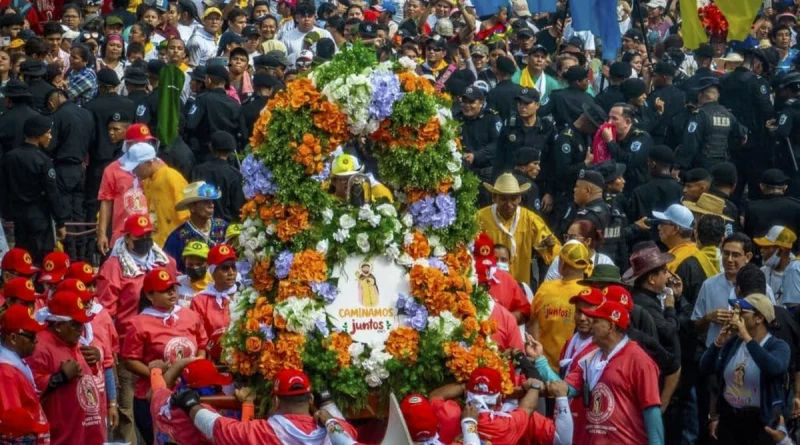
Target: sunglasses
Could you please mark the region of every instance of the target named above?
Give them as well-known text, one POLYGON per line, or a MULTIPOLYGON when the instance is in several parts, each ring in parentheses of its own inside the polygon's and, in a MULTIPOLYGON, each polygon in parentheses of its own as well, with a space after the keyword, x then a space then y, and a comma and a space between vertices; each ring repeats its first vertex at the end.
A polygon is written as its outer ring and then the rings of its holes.
POLYGON ((429 46, 428 51, 435 52, 444 52, 445 50, 444 48, 436 47, 430 47, 429 46))
POLYGON ((236 265, 235 263, 233 264, 224 264, 217 267, 217 269, 223 272, 227 272, 236 271, 236 265))
POLYGON ((82 34, 84 39, 98 39, 99 37, 99 33, 97 32, 85 32, 82 34))

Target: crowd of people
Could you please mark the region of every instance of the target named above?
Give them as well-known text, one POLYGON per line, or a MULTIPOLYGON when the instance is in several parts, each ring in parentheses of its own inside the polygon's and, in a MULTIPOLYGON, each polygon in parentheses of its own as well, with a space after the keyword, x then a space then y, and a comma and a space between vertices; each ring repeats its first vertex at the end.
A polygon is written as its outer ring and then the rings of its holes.
MULTIPOLYGON (((71 0, 67 2, 0 2, 0 148, 0 191, 2 295, 0 313, 0 444, 98 445, 118 441, 134 444, 354 444, 379 442, 358 421, 351 424, 302 371, 283 370, 275 377, 271 401, 256 400, 254 390, 234 386, 230 375, 220 372, 221 338, 230 323, 230 308, 247 276, 248 262, 237 256, 243 178, 239 162, 261 111, 276 92, 354 44, 373 47, 380 61, 408 59, 437 92, 449 93, 460 128, 464 167, 482 179, 473 254, 477 279, 492 297, 491 316, 499 328, 492 338, 514 363, 517 386, 512 396, 502 396, 502 376, 491 368, 477 367, 466 384, 449 384, 425 394, 405 394, 400 407, 412 440, 420 444, 793 444, 800 412, 800 263, 795 259, 800 223, 800 67, 797 5, 787 0, 764 3, 746 40, 727 42, 724 30, 708 29, 709 43, 685 48, 679 1, 619 0, 617 10, 622 49, 615 60, 602 60, 602 42, 588 30, 574 29, 566 1, 550 13, 531 12, 527 1, 515 0, 481 16, 472 0, 212 1, 71 0), (201 403, 201 396, 233 394, 240 403, 232 412, 201 403), (184 73, 183 81, 159 86, 169 65, 184 73), (165 109, 165 95, 180 95, 179 110, 165 109), (256 406, 270 404, 269 418, 256 420, 256 406)), ((331 191, 346 200, 349 176, 363 169, 373 180, 371 199, 392 199, 392 190, 381 183, 369 137, 347 142, 332 165, 331 191)))

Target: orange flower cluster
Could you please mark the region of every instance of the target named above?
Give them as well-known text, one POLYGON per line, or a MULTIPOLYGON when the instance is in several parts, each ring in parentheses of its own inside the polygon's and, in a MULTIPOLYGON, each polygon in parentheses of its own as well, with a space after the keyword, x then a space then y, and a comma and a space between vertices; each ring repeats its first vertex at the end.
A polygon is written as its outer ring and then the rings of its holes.
POLYGON ((481 334, 487 337, 491 337, 495 333, 497 332, 497 322, 493 319, 486 319, 480 323, 481 334))
POLYGON ((413 240, 409 245, 405 247, 405 252, 409 254, 413 259, 426 258, 430 257, 431 250, 427 238, 420 232, 416 230, 413 234, 413 240))
POLYGON ((234 350, 232 354, 232 361, 230 365, 232 371, 237 374, 245 376, 250 376, 254 374, 258 368, 257 362, 258 358, 250 354, 244 353, 237 350, 234 350))
POLYGON ((289 279, 307 282, 319 282, 327 280, 327 265, 325 261, 325 256, 315 250, 307 249, 303 251, 295 254, 289 273, 289 279))
POLYGON ((263 348, 260 359, 259 369, 262 374, 267 380, 271 380, 277 372, 283 369, 289 369, 302 370, 302 355, 305 339, 302 335, 293 333, 285 332, 281 334, 276 342, 265 342, 263 348))
POLYGON ((435 90, 428 80, 427 80, 422 77, 410 72, 404 72, 397 75, 404 91, 410 93, 419 90, 431 95, 435 94, 435 90))
POLYGON ((266 203, 266 199, 261 195, 257 195, 254 199, 245 204, 242 209, 243 216, 254 216, 257 208, 258 215, 266 225, 272 224, 276 224, 276 236, 283 242, 287 242, 296 234, 305 230, 309 227, 309 213, 307 208, 299 204, 291 204, 286 206, 277 202, 271 203, 266 203), (259 207, 259 200, 263 203, 259 207))
POLYGON ((335 332, 330 335, 329 340, 330 341, 328 349, 337 353, 337 360, 340 367, 345 368, 350 367, 350 359, 349 348, 353 341, 349 334, 342 332, 335 332))
POLYGON ((256 353, 260 351, 262 347, 262 341, 259 337, 251 336, 246 339, 245 345, 248 352, 252 353, 256 353))
POLYGON ((464 319, 461 324, 463 330, 462 335, 464 339, 468 339, 472 338, 475 334, 479 333, 481 327, 480 324, 476 318, 471 316, 464 319))
POLYGON ((255 150, 263 144, 266 140, 268 129, 268 125, 271 119, 271 112, 265 108, 260 114, 253 128, 253 133, 250 138, 250 146, 255 150))
POLYGON ((339 145, 349 137, 349 133, 346 115, 343 114, 335 103, 327 101, 321 101, 312 106, 313 110, 312 119, 315 127, 329 134, 328 144, 324 154, 332 152, 339 145))
POLYGON ((419 333, 411 327, 401 327, 391 331, 386 342, 386 351, 390 353, 393 357, 402 362, 408 364, 413 364, 417 361, 419 345, 419 333))
POLYGON ((256 302, 255 306, 251 309, 247 311, 246 316, 247 321, 245 326, 247 330, 254 332, 260 328, 260 324, 272 325, 273 323, 274 308, 265 297, 259 297, 256 302), (251 320, 257 323, 252 325, 251 320), (255 329, 251 329, 251 327, 255 327, 255 329))
POLYGON ((386 119, 382 121, 378 129, 371 134, 372 139, 379 144, 390 148, 403 147, 415 147, 418 151, 422 151, 430 144, 437 142, 440 136, 440 124, 436 118, 432 118, 426 125, 418 130, 414 128, 406 126, 397 127, 394 131, 391 128, 392 123, 390 119, 386 119))
POLYGON ((266 202, 267 198, 266 196, 261 194, 257 194, 254 198, 248 201, 244 204, 240 210, 240 217, 242 220, 254 217, 260 213, 259 210, 260 206, 266 202))
POLYGON ((296 297, 300 298, 305 297, 311 297, 312 293, 311 286, 288 279, 286 280, 280 280, 278 287, 278 293, 276 297, 276 301, 279 302, 283 301, 291 297, 296 297))
POLYGON ((434 143, 438 141, 440 136, 440 125, 438 119, 432 117, 425 126, 419 130, 417 138, 417 148, 421 150, 421 149, 430 144, 434 143))
POLYGON ((409 273, 412 295, 423 301, 430 314, 437 315, 446 310, 452 313, 467 317, 475 317, 476 309, 470 300, 471 286, 463 276, 453 275, 445 275, 440 269, 418 265, 414 265, 409 273))
POLYGON ((251 274, 253 287, 261 293, 269 292, 273 288, 275 280, 269 272, 270 261, 259 261, 254 264, 251 270, 251 274))
POLYGON ((313 104, 322 99, 322 96, 313 85, 310 79, 306 78, 302 78, 291 82, 286 86, 290 96, 289 100, 291 107, 297 110, 308 104, 313 104))
POLYGON ((477 342, 468 349, 456 342, 446 343, 442 346, 447 357, 446 365, 458 382, 464 382, 468 381, 472 372, 477 368, 481 366, 486 366, 497 370, 503 376, 503 394, 509 394, 513 392, 513 383, 511 380, 508 363, 501 358, 497 353, 487 347, 482 338, 479 338, 477 342))
POLYGON ((319 140, 309 133, 305 133, 302 138, 302 143, 298 145, 296 142, 291 142, 290 147, 296 150, 293 156, 295 161, 305 166, 305 173, 311 175, 319 173, 323 171, 322 154, 322 148, 319 140))
POLYGON ((472 257, 466 248, 462 244, 455 249, 450 251, 444 256, 443 260, 451 272, 451 275, 457 275, 466 276, 469 272, 472 266, 472 257))

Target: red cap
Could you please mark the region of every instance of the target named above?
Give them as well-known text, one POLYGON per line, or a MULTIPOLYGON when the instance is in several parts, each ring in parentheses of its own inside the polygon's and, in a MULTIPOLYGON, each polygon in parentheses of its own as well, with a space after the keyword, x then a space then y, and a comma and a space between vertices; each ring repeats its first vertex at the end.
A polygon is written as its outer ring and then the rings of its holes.
POLYGON ((410 394, 400 403, 400 408, 408 428, 412 440, 417 441, 425 441, 434 438, 438 431, 439 423, 435 412, 429 401, 423 396, 419 394, 410 394))
POLYGON ((57 291, 49 301, 47 306, 51 314, 61 316, 68 317, 80 323, 88 323, 95 317, 89 308, 85 307, 79 295, 74 292, 66 291, 57 291))
POLYGON ((376 11, 369 9, 367 9, 363 11, 364 22, 377 22, 378 18, 380 14, 376 11))
POLYGON ((73 278, 68 278, 63 281, 56 286, 56 291, 69 291, 74 293, 78 295, 83 303, 87 303, 92 300, 93 295, 87 288, 85 284, 81 281, 77 279, 73 278))
POLYGON ((13 248, 4 255, 0 267, 4 271, 12 271, 20 275, 28 276, 32 275, 40 269, 33 266, 33 261, 31 255, 27 250, 20 248, 13 248))
POLYGON ((142 289, 145 293, 154 292, 163 292, 175 286, 177 283, 170 273, 164 269, 154 269, 146 274, 144 280, 142 289))
POLYGON ((629 326, 629 314, 627 309, 619 303, 608 300, 606 300, 594 309, 583 309, 582 311, 587 317, 601 319, 609 321, 624 330, 629 326))
POLYGON ((30 303, 35 302, 37 298, 43 297, 41 295, 36 293, 33 282, 29 278, 23 277, 13 277, 4 287, 4 297, 7 299, 12 297, 30 303))
POLYGON ((630 293, 625 287, 617 285, 610 285, 603 289, 602 292, 605 300, 619 303, 629 311, 633 310, 634 305, 632 297, 630 293))
POLYGON ((17 333, 22 331, 36 333, 45 329, 46 325, 38 323, 34 318, 33 309, 21 304, 12 304, 0 317, 0 327, 4 333, 17 333))
POLYGON ((490 395, 499 394, 502 390, 502 375, 497 370, 487 367, 479 367, 472 372, 467 386, 467 390, 475 394, 490 395))
POLYGON ((36 435, 48 432, 50 428, 48 422, 37 413, 32 413, 31 411, 21 407, 6 409, 0 407, 0 435, 14 439, 21 438, 28 435, 36 435))
POLYGON ((236 254, 233 248, 226 244, 218 244, 210 249, 207 259, 208 265, 218 266, 226 261, 233 260, 235 261, 237 259, 236 254))
POLYGON ((125 139, 126 142, 145 142, 154 141, 155 139, 152 135, 148 126, 144 124, 137 123, 129 126, 126 132, 125 139))
POLYGON ((485 232, 479 233, 474 242, 473 255, 475 259, 475 269, 479 284, 488 282, 489 276, 488 276, 490 268, 496 266, 497 261, 494 252, 494 242, 485 232))
POLYGON ((126 221, 124 227, 124 232, 138 238, 142 237, 154 231, 154 229, 148 216, 141 214, 130 215, 126 221))
POLYGON ((278 396, 292 396, 306 394, 311 392, 311 385, 309 379, 306 374, 300 371, 289 369, 283 369, 276 374, 273 381, 273 389, 272 394, 278 396))
POLYGON ((195 389, 211 386, 225 386, 231 384, 233 380, 231 375, 227 373, 220 373, 211 360, 205 359, 199 359, 191 362, 186 366, 182 372, 182 377, 188 386, 195 389))
POLYGON ((85 284, 91 283, 95 280, 96 276, 93 267, 89 263, 83 262, 73 262, 70 266, 66 274, 66 278, 74 278, 79 280, 85 284))
POLYGON ((62 281, 67 272, 71 262, 69 256, 65 253, 56 251, 46 254, 42 263, 42 274, 39 276, 38 281, 44 283, 49 283, 53 284, 62 281))
POLYGON ((589 305, 596 306, 602 303, 604 299, 603 294, 599 289, 595 288, 588 288, 582 290, 576 295, 572 296, 569 301, 570 304, 574 304, 578 301, 583 301, 589 305))

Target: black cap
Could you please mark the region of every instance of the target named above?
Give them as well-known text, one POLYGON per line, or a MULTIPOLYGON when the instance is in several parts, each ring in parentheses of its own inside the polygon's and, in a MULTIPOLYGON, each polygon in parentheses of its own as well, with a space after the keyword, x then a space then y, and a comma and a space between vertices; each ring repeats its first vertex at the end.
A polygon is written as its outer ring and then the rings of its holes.
POLYGON ((260 35, 259 31, 256 26, 252 25, 248 25, 243 28, 242 32, 242 36, 246 38, 247 38, 251 36, 258 36, 260 35))
POLYGON ((702 168, 696 168, 689 170, 685 173, 684 178, 684 183, 692 183, 700 181, 709 180, 712 178, 708 171, 702 168))
POLYGON ((211 135, 211 139, 210 144, 212 149, 219 151, 223 151, 228 152, 236 150, 236 142, 234 136, 229 133, 225 131, 220 130, 215 132, 211 135))
POLYGON ((697 92, 701 92, 709 88, 715 87, 719 88, 720 83, 719 79, 715 76, 708 76, 702 78, 698 81, 695 89, 697 92))
POLYGON ((106 86, 115 87, 120 85, 120 79, 115 71, 107 67, 102 67, 97 73, 97 79, 98 83, 106 86))
POLYGON ((203 66, 197 66, 192 70, 190 79, 194 81, 203 82, 205 82, 206 70, 207 69, 203 66))
POLYGON ((316 46, 315 58, 320 60, 325 61, 332 59, 335 54, 336 49, 335 42, 330 38, 321 38, 317 43, 316 46))
POLYGON ((219 50, 224 50, 228 44, 232 43, 236 43, 241 44, 246 42, 246 38, 230 30, 225 32, 220 36, 218 46, 219 50))
POLYGON ((582 39, 580 37, 574 36, 561 45, 561 50, 562 52, 565 47, 570 47, 568 46, 574 47, 581 51, 583 51, 584 47, 584 43, 582 39))
POLYGON ((155 59, 147 62, 147 69, 148 73, 153 75, 158 76, 162 68, 166 67, 166 63, 159 59, 155 59))
POLYGON ((375 23, 371 22, 361 22, 359 25, 359 36, 366 38, 373 38, 377 37, 377 27, 375 23))
POLYGON ((626 165, 623 163, 618 163, 612 160, 610 160, 595 166, 594 169, 598 172, 603 175, 604 181, 607 184, 614 181, 619 178, 624 176, 626 169, 626 165))
POLYGON ((714 49, 710 44, 706 43, 701 43, 699 48, 694 51, 694 56, 697 57, 709 58, 713 58, 714 54, 714 49))
POLYGON ((764 171, 761 177, 760 182, 762 184, 769 187, 780 187, 788 183, 789 179, 782 170, 775 168, 771 169, 764 171))
POLYGON ((20 71, 23 75, 27 76, 38 77, 44 76, 46 72, 46 68, 41 61, 34 59, 26 59, 20 66, 20 71))
POLYGON ((534 88, 522 88, 519 93, 515 98, 516 100, 521 101, 525 103, 532 103, 540 101, 540 94, 538 90, 534 88))
POLYGON ((738 174, 735 165, 730 162, 721 162, 712 166, 709 173, 713 179, 713 183, 732 187, 736 185, 738 181, 738 174))
POLYGON ((541 160, 541 152, 539 149, 531 147, 523 147, 516 151, 515 158, 515 165, 526 165, 532 162, 536 162, 541 160))
POLYGON ((638 29, 632 28, 625 32, 625 33, 622 38, 628 38, 638 43, 640 43, 644 41, 643 34, 638 29))
POLYGON ((549 52, 544 46, 537 44, 538 45, 534 45, 528 52, 528 56, 536 53, 542 53, 548 56, 549 52))
POLYGON ((260 73, 256 73, 253 77, 253 87, 269 88, 273 88, 277 87, 280 83, 278 79, 271 75, 267 73, 262 72, 260 73))
POLYGON ((435 48, 447 48, 447 41, 444 37, 437 35, 434 36, 427 40, 426 44, 428 48, 434 47, 435 48))
POLYGON ((119 122, 128 123, 132 123, 134 120, 133 114, 128 111, 129 110, 121 109, 118 111, 116 111, 110 115, 106 123, 119 122))
POLYGON ((525 25, 526 26, 521 26, 515 33, 516 36, 527 36, 531 37, 535 36, 533 31, 529 26, 525 25))
POLYGON ((2 89, 2 91, 5 97, 13 98, 32 97, 28 89, 28 85, 24 82, 16 79, 10 79, 2 89))
POLYGON ((675 76, 676 70, 675 66, 668 62, 660 62, 656 63, 653 69, 653 73, 656 74, 668 76, 673 77, 675 76))
POLYGON ((584 68, 578 65, 576 65, 567 69, 563 76, 565 80, 569 82, 586 80, 588 77, 588 71, 584 68))
POLYGON ((496 66, 499 72, 504 73, 502 74, 512 75, 516 72, 517 68, 513 61, 509 58, 505 56, 499 56, 496 61, 496 66))
POLYGON ((789 72, 781 77, 779 81, 778 88, 786 88, 794 84, 800 83, 800 72, 789 72))
POLYGON ((615 62, 610 65, 609 72, 611 78, 629 79, 632 73, 632 69, 629 63, 625 62, 615 62))
POLYGON ((230 78, 228 70, 224 66, 214 65, 206 66, 206 76, 215 77, 224 80, 226 84, 230 82, 230 78))
POLYGON ((30 117, 23 123, 23 133, 26 138, 40 137, 51 130, 53 124, 52 120, 44 116, 36 114, 30 117))
POLYGON ((468 86, 464 91, 461 97, 465 97, 471 101, 475 101, 480 100, 485 98, 485 94, 483 90, 474 86, 468 86))
POLYGON ((593 170, 581 169, 578 175, 578 180, 586 181, 593 184, 602 189, 603 189, 605 185, 604 176, 600 173, 593 170))
POLYGON ((137 85, 142 86, 147 84, 147 73, 143 69, 136 67, 130 67, 125 70, 124 77, 125 83, 128 83, 132 85, 137 85))
POLYGON ((660 164, 671 166, 675 161, 674 153, 672 149, 668 146, 664 145, 656 145, 651 148, 649 153, 648 158, 660 164))
POLYGON ((286 69, 289 65, 288 58, 285 53, 279 50, 273 50, 268 52, 265 56, 265 62, 263 66, 276 68, 280 66, 286 69))
POLYGON ((588 118, 591 123, 597 127, 601 126, 604 123, 608 120, 608 116, 606 112, 599 105, 594 102, 588 102, 582 104, 582 110, 583 114, 588 118))
POLYGON ((646 85, 643 79, 637 78, 629 78, 624 81, 621 86, 621 91, 627 101, 633 98, 636 98, 646 93, 646 85))

